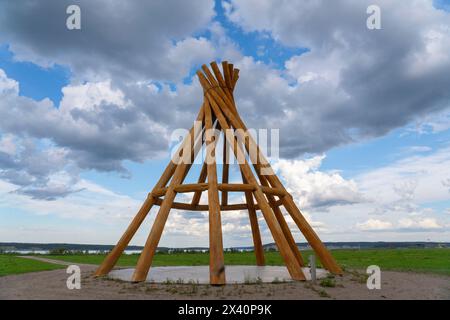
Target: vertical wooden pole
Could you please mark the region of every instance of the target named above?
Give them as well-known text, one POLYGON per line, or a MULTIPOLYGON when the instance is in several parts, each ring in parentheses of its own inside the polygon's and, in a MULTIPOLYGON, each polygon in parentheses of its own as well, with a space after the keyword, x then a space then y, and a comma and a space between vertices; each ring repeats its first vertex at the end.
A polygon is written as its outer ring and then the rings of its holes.
POLYGON ((231 63, 228 64, 228 65, 230 77, 231 90, 233 90, 235 82, 234 75, 234 65, 231 63))
MULTIPOLYGON (((228 146, 227 141, 225 136, 225 132, 224 131, 223 148, 223 162, 222 167, 223 165, 222 178, 222 183, 226 184, 227 183, 229 182, 229 157, 228 146)), ((228 192, 226 191, 222 191, 221 194, 221 204, 223 205, 227 205, 228 203, 228 192)))
POLYGON ((230 75, 228 62, 227 61, 223 61, 222 64, 223 75, 224 75, 226 86, 229 90, 231 94, 232 82, 231 75, 230 75))
POLYGON ((209 219, 209 236, 210 258, 210 283, 214 285, 220 285, 225 284, 225 271, 222 234, 221 219, 217 177, 215 155, 215 136, 212 130, 212 117, 211 108, 207 102, 205 105, 205 120, 206 144, 207 148, 206 157, 207 168, 208 186, 209 219))
MULTIPOLYGON (((207 175, 207 166, 206 162, 203 162, 203 163, 200 174, 198 179, 198 183, 203 183, 206 181, 207 175)), ((194 194, 193 199, 192 197, 191 205, 195 206, 199 204, 200 198, 201 200, 202 191, 196 191, 194 194)), ((220 130, 220 124, 216 123, 216 129, 219 130, 220 130)), ((214 142, 217 142, 217 138, 216 141, 214 142)))
MULTIPOLYGON (((261 238, 258 221, 252 193, 247 191, 245 193, 246 203, 247 203, 250 222, 254 247, 255 254, 256 258, 256 262, 258 266, 264 266, 265 262, 264 251, 261 238)), ((241 174, 244 184, 248 183, 242 171, 241 170, 241 174)))

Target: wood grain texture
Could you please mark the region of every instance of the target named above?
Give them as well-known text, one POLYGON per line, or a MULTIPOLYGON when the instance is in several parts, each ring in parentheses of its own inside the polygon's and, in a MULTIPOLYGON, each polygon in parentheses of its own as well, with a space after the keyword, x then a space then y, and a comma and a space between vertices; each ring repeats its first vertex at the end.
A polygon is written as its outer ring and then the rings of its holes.
POLYGON ((221 216, 219 198, 217 176, 215 156, 215 141, 216 137, 211 130, 212 130, 212 112, 209 103, 205 103, 205 119, 206 141, 206 158, 207 168, 208 190, 209 218, 209 236, 210 258, 210 283, 214 285, 222 285, 226 283, 225 274, 225 268, 223 250, 223 246, 221 220, 221 216))

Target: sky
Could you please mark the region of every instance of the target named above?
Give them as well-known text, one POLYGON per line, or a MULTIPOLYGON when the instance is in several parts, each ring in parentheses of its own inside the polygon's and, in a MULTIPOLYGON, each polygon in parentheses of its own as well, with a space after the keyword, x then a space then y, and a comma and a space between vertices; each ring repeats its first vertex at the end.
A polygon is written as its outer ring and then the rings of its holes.
MULTIPOLYGON (((228 60, 241 70, 235 93, 237 108, 249 129, 279 129, 280 146, 278 159, 271 159, 272 165, 310 223, 324 241, 450 241, 450 1, 352 0, 327 1, 207 0, 132 1, 0 0, 0 242, 51 242, 113 244, 118 240, 169 161, 175 129, 191 127, 202 101, 203 93, 194 73, 205 62, 228 60), (67 6, 77 4, 81 10, 81 30, 66 29, 67 6), (381 13, 381 29, 367 29, 367 7, 373 4, 379 6, 381 13)), ((173 247, 208 246, 208 213, 172 210, 159 245, 173 247)), ((222 212, 223 237, 225 247, 253 245, 248 215, 245 211, 222 212)), ((154 207, 131 243, 137 245, 144 243, 158 209, 154 207)), ((262 215, 257 213, 264 243, 274 242, 262 215)), ((298 243, 306 241, 285 211, 286 218, 298 243)), ((194 165, 186 181, 196 182, 200 165, 194 165)), ((231 180, 239 183, 237 168, 232 165, 231 180)), ((176 201, 189 201, 191 194, 179 194, 176 201)), ((243 195, 235 194, 229 200, 234 203, 243 201, 243 195)), ((208 201, 205 194, 200 203, 208 201)))

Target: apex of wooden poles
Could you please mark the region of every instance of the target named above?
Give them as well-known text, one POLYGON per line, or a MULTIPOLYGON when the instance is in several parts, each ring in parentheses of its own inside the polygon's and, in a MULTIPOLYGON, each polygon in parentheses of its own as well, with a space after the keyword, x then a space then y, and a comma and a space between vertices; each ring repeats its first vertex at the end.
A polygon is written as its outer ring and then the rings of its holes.
POLYGON ((118 243, 105 259, 96 272, 97 276, 106 275, 114 266, 152 207, 156 205, 160 207, 131 280, 138 282, 146 279, 171 208, 193 211, 209 211, 210 284, 221 285, 226 283, 221 220, 221 212, 231 210, 248 210, 257 265, 263 266, 265 262, 257 215, 257 211, 261 211, 289 272, 293 280, 306 280, 303 271, 304 261, 280 208, 284 207, 313 249, 325 268, 335 274, 342 274, 342 270, 303 216, 294 201, 272 169, 253 138, 247 133, 247 128, 238 114, 233 93, 239 76, 239 69, 234 68, 233 64, 223 61, 221 71, 215 61, 210 64, 211 70, 205 65, 196 73, 204 92, 204 99, 196 120, 203 125, 199 133, 193 126, 178 151, 170 162, 118 243), (185 179, 202 145, 206 145, 206 156, 197 183, 184 184, 185 179), (218 137, 210 132, 223 132, 224 139, 223 160, 221 183, 218 183, 215 150, 218 137), (230 153, 236 157, 241 172, 242 184, 228 184, 230 153), (245 192, 245 203, 237 204, 228 204, 228 192, 245 192), (175 202, 176 193, 194 192, 191 203, 175 202), (207 192, 208 205, 198 204, 203 191, 207 192), (250 164, 254 169, 256 176, 252 170, 250 164), (219 190, 222 196, 219 200, 219 190))

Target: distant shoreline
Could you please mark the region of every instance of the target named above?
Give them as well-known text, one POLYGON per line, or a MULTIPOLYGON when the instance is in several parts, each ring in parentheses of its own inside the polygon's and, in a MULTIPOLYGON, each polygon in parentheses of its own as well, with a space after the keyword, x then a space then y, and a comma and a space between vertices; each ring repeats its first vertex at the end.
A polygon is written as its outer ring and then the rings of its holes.
MULTIPOLYGON (((78 244, 62 243, 29 243, 7 242, 0 242, 0 252, 21 251, 45 251, 61 249, 73 251, 110 251, 115 245, 78 244)), ((330 249, 364 249, 375 248, 379 249, 384 248, 388 248, 392 249, 397 248, 431 248, 450 247, 450 242, 422 242, 418 241, 416 242, 325 242, 325 245, 330 249)), ((208 247, 158 247, 159 251, 185 250, 188 251, 203 251, 208 250, 208 247)), ((227 250, 236 250, 240 251, 245 250, 253 250, 253 246, 237 246, 225 248, 227 250)), ((128 246, 127 251, 139 251, 143 249, 143 246, 128 246)), ((268 243, 263 246, 265 250, 276 249, 275 243, 268 243)), ((309 245, 306 243, 297 243, 298 247, 302 249, 310 249, 309 245)))

